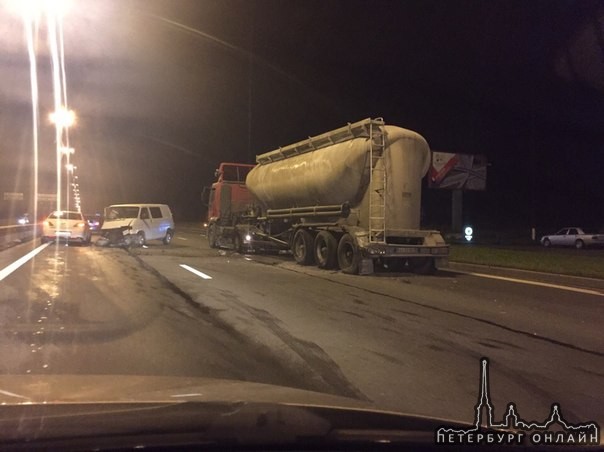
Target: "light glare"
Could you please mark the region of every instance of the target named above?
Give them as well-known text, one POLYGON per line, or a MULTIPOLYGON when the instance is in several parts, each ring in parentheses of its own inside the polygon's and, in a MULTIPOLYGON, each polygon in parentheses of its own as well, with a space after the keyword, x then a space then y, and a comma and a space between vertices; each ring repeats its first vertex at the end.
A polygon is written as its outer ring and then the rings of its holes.
POLYGON ((75 124, 76 120, 76 116, 74 110, 68 110, 64 108, 57 109, 57 111, 50 113, 49 117, 51 122, 56 125, 63 128, 70 127, 75 124))
POLYGON ((73 0, 3 0, 2 5, 4 8, 13 14, 21 16, 30 19, 40 18, 41 14, 46 14, 61 18, 72 8, 73 0))

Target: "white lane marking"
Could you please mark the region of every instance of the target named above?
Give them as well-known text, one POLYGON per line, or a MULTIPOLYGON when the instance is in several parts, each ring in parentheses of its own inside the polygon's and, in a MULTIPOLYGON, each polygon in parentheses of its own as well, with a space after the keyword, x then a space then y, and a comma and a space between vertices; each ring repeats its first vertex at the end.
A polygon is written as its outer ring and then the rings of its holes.
POLYGON ((0 394, 5 395, 12 397, 19 398, 27 400, 31 400, 29 398, 24 396, 7 391, 3 390, 0 390, 0 394))
POLYGON ((185 241, 189 239, 185 238, 182 238, 184 237, 177 236, 176 238, 180 240, 185 240, 185 241))
POLYGON ((176 394, 170 396, 172 397, 188 397, 201 396, 204 394, 198 393, 190 393, 186 394, 176 394))
POLYGON ((180 264, 180 268, 181 267, 204 279, 212 279, 212 277, 196 269, 185 264, 180 264))
POLYGON ((513 282, 524 284, 533 285, 564 290, 581 293, 599 296, 604 296, 604 293, 595 290, 585 289, 574 287, 561 285, 528 280, 492 275, 472 272, 468 272, 453 270, 444 270, 447 271, 465 274, 480 277, 513 282))
POLYGON ((41 245, 25 255, 15 261, 0 271, 0 282, 32 258, 39 253, 48 246, 51 244, 47 243, 42 245, 41 245))
POLYGON ((252 261, 252 259, 248 257, 244 257, 245 260, 252 261))

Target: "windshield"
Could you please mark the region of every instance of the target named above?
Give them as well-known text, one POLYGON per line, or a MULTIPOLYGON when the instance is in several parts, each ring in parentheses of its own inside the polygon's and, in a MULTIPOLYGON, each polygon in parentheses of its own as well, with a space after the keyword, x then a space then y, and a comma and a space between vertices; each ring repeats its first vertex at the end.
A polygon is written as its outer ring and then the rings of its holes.
MULTIPOLYGON (((338 406, 421 416, 476 428, 468 433, 431 431, 429 443, 480 440, 470 435, 492 429, 526 433, 522 442, 568 441, 574 425, 604 425, 604 21, 604 3, 596 0, 505 0, 130 0, 26 1, 0 0, 0 404, 0 420, 16 405, 77 410, 77 404, 145 403, 233 403, 220 413, 243 412, 247 402, 338 406)), ((68 422, 56 411, 36 419, 49 430, 63 419, 76 435, 94 423, 80 410, 77 421, 68 422)), ((331 429, 311 415, 284 422, 277 438, 318 438, 314 431, 289 433, 290 423, 331 429)), ((278 429, 274 416, 260 414, 238 429, 278 429)), ((350 438, 354 429, 368 431, 367 413, 350 425, 331 437, 350 438)), ((0 451, 7 434, 24 432, 19 425, 0 429, 0 451)), ((34 418, 22 411, 24 426, 35 430, 34 418)), ((116 424, 127 410, 116 409, 116 424)))
POLYGON ((59 219, 76 220, 80 220, 82 219, 82 215, 80 213, 76 212, 54 212, 47 218, 52 219, 59 219))
POLYGON ((112 206, 105 209, 105 217, 107 220, 128 219, 137 218, 140 208, 135 206, 112 206))

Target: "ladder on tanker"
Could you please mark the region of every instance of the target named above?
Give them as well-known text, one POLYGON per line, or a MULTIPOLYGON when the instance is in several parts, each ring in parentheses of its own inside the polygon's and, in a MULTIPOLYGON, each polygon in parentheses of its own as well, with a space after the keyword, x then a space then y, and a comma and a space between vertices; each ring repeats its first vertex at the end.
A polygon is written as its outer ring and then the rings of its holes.
POLYGON ((369 239, 370 243, 386 243, 386 170, 384 164, 385 135, 379 123, 369 122, 369 154, 371 165, 370 178, 369 211, 369 239))

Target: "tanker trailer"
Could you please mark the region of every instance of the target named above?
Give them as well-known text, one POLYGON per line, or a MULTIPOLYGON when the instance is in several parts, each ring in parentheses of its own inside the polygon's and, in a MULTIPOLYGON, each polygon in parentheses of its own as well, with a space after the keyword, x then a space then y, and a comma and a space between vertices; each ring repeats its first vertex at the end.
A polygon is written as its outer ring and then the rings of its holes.
POLYGON ((327 269, 339 267, 344 273, 359 274, 371 274, 376 262, 394 269, 406 267, 421 273, 432 273, 436 267, 447 265, 448 248, 438 231, 420 230, 421 180, 428 170, 430 159, 430 150, 425 140, 417 133, 397 127, 386 125, 381 118, 363 120, 315 137, 257 156, 257 164, 247 175, 246 186, 255 201, 247 216, 241 214, 235 225, 234 242, 254 250, 256 243, 273 243, 290 249, 296 261, 304 266, 314 264, 327 269))

